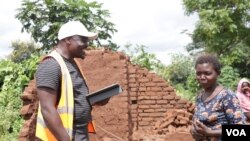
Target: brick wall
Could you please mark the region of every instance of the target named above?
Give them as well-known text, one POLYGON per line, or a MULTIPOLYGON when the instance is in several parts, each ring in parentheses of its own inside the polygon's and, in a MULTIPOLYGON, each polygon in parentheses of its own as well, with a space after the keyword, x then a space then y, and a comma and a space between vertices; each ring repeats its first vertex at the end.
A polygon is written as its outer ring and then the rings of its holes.
MULTIPOLYGON (((120 138, 126 140, 137 140, 137 137, 134 137, 135 131, 155 129, 155 134, 157 134, 164 129, 156 127, 157 122, 163 124, 167 115, 165 114, 174 109, 181 109, 187 112, 192 113, 194 106, 189 102, 180 98, 180 97, 176 95, 174 89, 165 81, 154 73, 152 73, 145 69, 139 67, 130 63, 128 57, 121 53, 104 50, 91 50, 87 52, 87 57, 81 61, 81 65, 87 79, 90 91, 92 92, 114 83, 118 83, 122 86, 123 92, 120 94, 111 98, 108 104, 104 106, 93 107, 93 119, 95 120, 97 128, 97 134, 90 135, 91 141, 102 140, 108 138, 120 138)), ((23 101, 23 106, 20 112, 24 117, 25 122, 20 132, 20 136, 19 140, 35 140, 34 136, 37 105, 36 89, 34 80, 33 79, 23 93, 21 97, 23 101)))

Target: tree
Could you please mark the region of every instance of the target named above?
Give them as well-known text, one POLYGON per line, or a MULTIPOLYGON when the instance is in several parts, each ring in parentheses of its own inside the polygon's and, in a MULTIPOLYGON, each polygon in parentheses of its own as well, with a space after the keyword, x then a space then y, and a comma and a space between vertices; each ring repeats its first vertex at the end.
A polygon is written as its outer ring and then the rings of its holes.
POLYGON ((166 72, 167 77, 172 84, 175 85, 179 83, 184 84, 186 83, 187 79, 190 74, 190 73, 194 73, 194 65, 193 58, 189 56, 186 56, 182 54, 173 54, 171 57, 171 64, 167 66, 167 74, 166 72))
POLYGON ((163 64, 156 58, 155 54, 149 53, 144 49, 148 48, 144 45, 139 45, 137 44, 134 48, 132 44, 129 43, 125 45, 125 50, 122 51, 127 54, 131 59, 131 61, 132 63, 148 69, 149 70, 153 71, 157 71, 157 69, 163 64))
MULTIPOLYGON (((188 15, 198 12, 199 20, 193 33, 191 36, 193 40, 193 42, 187 46, 187 50, 190 52, 198 49, 206 52, 215 53, 221 58, 224 58, 224 60, 230 60, 230 64, 224 64, 227 65, 232 65, 232 67, 238 69, 241 77, 245 77, 250 75, 249 67, 250 67, 250 30, 250 1, 248 0, 199 0, 183 0, 186 13, 188 15)), ((229 63, 228 61, 224 61, 224 63, 229 63)))
POLYGON ((227 88, 231 89, 231 90, 235 91, 237 90, 237 86, 240 79, 238 71, 230 66, 224 66, 221 70, 221 76, 219 78, 219 83, 226 87, 227 88))
POLYGON ((102 4, 95 2, 89 2, 89 3, 84 0, 66 0, 62 1, 58 0, 23 0, 22 3, 21 8, 18 9, 18 13, 16 14, 16 18, 23 24, 22 31, 26 31, 31 34, 35 41, 43 44, 43 49, 48 49, 52 47, 56 44, 57 40, 57 33, 61 25, 67 21, 72 20, 79 20, 84 23, 87 29, 89 30, 98 32, 99 38, 91 44, 100 45, 100 40, 107 40, 112 48, 112 49, 116 50, 117 48, 116 44, 112 42, 112 34, 118 31, 114 27, 115 25, 107 20, 110 16, 109 10, 102 10, 102 4))
POLYGON ((19 63, 25 60, 26 60, 31 57, 32 54, 34 54, 38 53, 38 46, 36 46, 34 42, 23 42, 19 40, 20 41, 14 41, 11 46, 13 49, 12 53, 7 57, 12 61, 16 63, 19 63))

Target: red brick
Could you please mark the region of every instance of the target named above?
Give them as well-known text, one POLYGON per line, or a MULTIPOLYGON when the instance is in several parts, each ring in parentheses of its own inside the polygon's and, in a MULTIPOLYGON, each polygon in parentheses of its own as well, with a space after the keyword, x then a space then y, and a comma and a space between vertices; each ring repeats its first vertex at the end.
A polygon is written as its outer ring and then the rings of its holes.
POLYGON ((152 113, 156 111, 153 109, 144 109, 143 111, 146 113, 152 113))
POLYGON ((167 104, 168 102, 168 100, 156 100, 156 103, 159 104, 167 104))
POLYGON ((150 99, 154 99, 158 100, 162 99, 162 96, 156 95, 154 96, 150 96, 150 99))
POLYGON ((171 95, 167 95, 162 97, 164 98, 162 99, 173 100, 174 100, 175 96, 171 95))
POLYGON ((166 104, 168 105, 162 105, 162 107, 167 108, 173 108, 174 106, 170 104, 166 104))
POLYGON ((157 112, 166 112, 166 109, 164 108, 160 108, 155 110, 157 112))
POLYGON ((147 91, 146 90, 145 95, 156 95, 156 92, 151 91, 147 91))
POLYGON ((25 87, 25 90, 23 90, 27 93, 28 93, 32 94, 33 90, 33 88, 31 87, 25 87))
POLYGON ((154 82, 166 82, 164 80, 158 77, 155 77, 151 80, 154 82))
POLYGON ((149 83, 145 83, 145 86, 156 86, 156 83, 148 82, 149 83))
POLYGON ((134 72, 135 74, 136 70, 135 68, 130 68, 129 67, 128 72, 133 74, 134 72))
POLYGON ((138 90, 137 88, 130 88, 131 91, 134 92, 138 90))
POLYGON ((149 105, 150 108, 155 108, 155 109, 163 107, 160 105, 149 105))
POLYGON ((140 87, 145 87, 145 83, 140 83, 140 87))
POLYGON ((184 105, 182 104, 177 104, 176 103, 175 108, 180 109, 184 108, 184 105))
POLYGON ((32 94, 25 92, 21 95, 21 99, 24 100, 29 100, 33 101, 36 97, 36 95, 34 94, 32 94))
POLYGON ((141 74, 145 74, 149 73, 148 70, 141 68, 140 69, 139 68, 137 72, 141 74))
POLYGON ((157 95, 162 96, 169 95, 165 92, 160 91, 162 92, 157 92, 157 95))
POLYGON ((136 105, 131 105, 131 109, 137 109, 139 107, 136 105))
POLYGON ((149 96, 138 96, 138 100, 147 100, 152 98, 149 96))
POLYGON ((129 92, 130 96, 137 96, 137 92, 130 92, 130 94, 129 92))
POLYGON ((146 78, 141 78, 137 80, 140 82, 144 82, 142 83, 148 82, 150 81, 146 78))
POLYGON ((134 74, 130 74, 129 76, 129 80, 130 79, 136 78, 136 75, 134 74))
POLYGON ((142 121, 153 121, 155 119, 151 118, 142 118, 142 121))
POLYGON ((147 113, 142 112, 144 113, 139 113, 139 117, 150 117, 148 116, 151 114, 147 113))
POLYGON ((162 88, 160 87, 151 87, 151 90, 156 92, 161 91, 162 91, 162 88))
POLYGON ((140 124, 138 125, 145 126, 150 125, 150 122, 142 121, 138 123, 140 124))
POLYGON ((168 86, 166 82, 164 83, 157 83, 157 86, 168 86))
POLYGON ((174 90, 171 86, 167 86, 169 87, 166 87, 162 90, 170 92, 174 90))
POLYGON ((176 103, 176 101, 175 100, 171 100, 169 103, 173 105, 177 104, 176 103))
POLYGON ((139 87, 139 91, 146 91, 146 87, 139 87))
POLYGON ((172 92, 169 92, 169 95, 176 96, 176 94, 173 90, 172 92))
POLYGON ((129 78, 129 83, 136 82, 136 79, 134 78, 130 79, 129 78))
POLYGON ((180 99, 179 101, 178 99, 178 103, 182 104, 186 104, 188 101, 184 99, 180 99))
POLYGON ((132 87, 138 87, 138 84, 134 83, 129 83, 129 87, 131 88, 132 87))
POLYGON ((149 113, 149 117, 163 117, 163 113, 159 113, 161 112, 157 113, 149 113))
POLYGON ((132 109, 131 112, 131 114, 137 114, 138 113, 136 109, 132 109))
POLYGON ((175 96, 175 100, 180 100, 182 98, 180 96, 176 95, 175 96))
POLYGON ((154 100, 142 100, 141 99, 140 104, 156 104, 156 101, 154 100))
POLYGON ((22 115, 30 114, 33 113, 33 107, 32 109, 33 104, 27 104, 29 105, 25 105, 21 108, 20 113, 22 115))
POLYGON ((143 109, 151 108, 150 107, 150 105, 139 105, 138 108, 143 109))
POLYGON ((29 133, 29 128, 22 128, 19 136, 22 137, 27 137, 29 133))
POLYGON ((138 95, 141 96, 146 95, 145 92, 139 92, 138 95))

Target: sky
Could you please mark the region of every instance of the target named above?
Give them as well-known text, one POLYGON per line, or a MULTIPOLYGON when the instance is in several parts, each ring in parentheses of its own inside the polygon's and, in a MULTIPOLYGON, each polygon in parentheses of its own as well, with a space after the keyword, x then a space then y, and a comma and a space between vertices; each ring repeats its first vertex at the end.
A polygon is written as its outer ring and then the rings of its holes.
MULTIPOLYGON (((122 47, 129 42, 135 46, 136 44, 147 46, 146 51, 150 53, 154 53, 161 62, 165 64, 169 64, 171 54, 176 53, 180 53, 187 54, 185 47, 187 44, 191 42, 191 38, 187 34, 183 34, 182 31, 187 30, 188 33, 192 33, 196 23, 199 18, 195 15, 188 16, 184 15, 184 8, 181 0, 97 0, 98 2, 103 3, 103 9, 109 10, 111 17, 109 20, 116 25, 115 28, 119 31, 113 35, 113 41, 122 47)), ((21 0, 8 0, 0 5, 0 58, 3 58, 11 52, 11 47, 10 49, 11 42, 17 40, 28 41, 32 38, 26 33, 21 33, 22 24, 13 16, 18 12, 15 10, 21 6, 21 0)))

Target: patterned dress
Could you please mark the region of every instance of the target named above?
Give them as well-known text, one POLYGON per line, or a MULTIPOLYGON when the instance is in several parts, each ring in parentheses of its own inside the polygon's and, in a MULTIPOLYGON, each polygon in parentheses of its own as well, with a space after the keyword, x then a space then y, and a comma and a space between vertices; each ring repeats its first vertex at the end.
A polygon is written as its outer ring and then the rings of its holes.
MULTIPOLYGON (((212 130, 219 129, 221 129, 223 124, 245 124, 246 120, 241 108, 239 104, 239 101, 235 94, 232 91, 224 89, 212 99, 206 102, 203 102, 202 97, 202 93, 198 95, 197 99, 196 100, 196 105, 195 112, 193 117, 193 121, 198 120, 212 130)), ((218 138, 219 141, 222 138, 218 138)))

